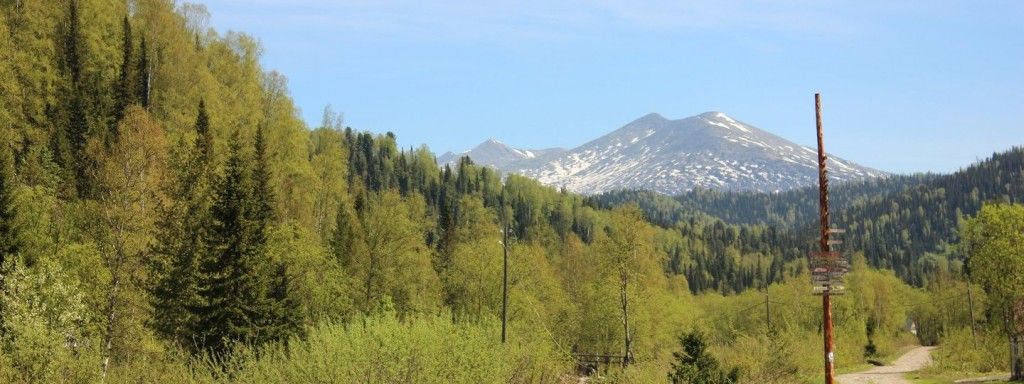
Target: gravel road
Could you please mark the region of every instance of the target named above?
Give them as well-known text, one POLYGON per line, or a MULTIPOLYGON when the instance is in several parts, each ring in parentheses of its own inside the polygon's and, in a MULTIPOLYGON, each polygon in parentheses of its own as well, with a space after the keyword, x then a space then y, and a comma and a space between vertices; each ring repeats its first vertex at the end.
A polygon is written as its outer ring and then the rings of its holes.
POLYGON ((837 376, 838 383, 843 384, 910 384, 910 382, 903 377, 905 373, 916 371, 931 363, 930 351, 935 347, 918 347, 909 351, 895 361, 890 365, 886 366, 874 367, 865 371, 854 373, 845 374, 837 376))

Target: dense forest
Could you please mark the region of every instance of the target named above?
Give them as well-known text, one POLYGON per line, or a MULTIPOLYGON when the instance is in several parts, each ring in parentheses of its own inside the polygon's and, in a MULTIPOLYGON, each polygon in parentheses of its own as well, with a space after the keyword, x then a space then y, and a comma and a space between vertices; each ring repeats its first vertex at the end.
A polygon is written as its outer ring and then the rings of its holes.
MULTIPOLYGON (((203 6, 166 0, 76 0, 47 2, 2 0, 0 12, 0 382, 557 382, 575 374, 571 353, 611 353, 629 356, 631 366, 608 374, 613 382, 665 381, 680 335, 696 344, 701 330, 715 355, 748 382, 794 382, 814 376, 821 364, 798 355, 817 356, 820 309, 810 291, 804 256, 813 246, 792 230, 780 230, 774 216, 739 218, 725 214, 728 195, 698 192, 675 199, 651 198, 620 206, 553 189, 517 175, 503 176, 464 157, 456 166, 439 167, 429 148, 403 148, 392 133, 376 134, 353 129, 327 108, 318 127, 306 127, 289 96, 284 75, 260 67, 260 44, 250 35, 212 30, 203 6), (509 344, 498 342, 504 247, 509 255, 509 344)), ((891 267, 906 278, 905 257, 880 258, 880 245, 911 253, 936 248, 901 248, 910 243, 875 241, 894 230, 914 241, 951 240, 952 221, 997 192, 981 185, 1004 175, 997 164, 988 176, 967 172, 949 186, 972 182, 981 190, 970 195, 927 193, 898 177, 890 193, 848 203, 836 220, 856 233, 861 216, 877 215, 851 243, 867 256, 855 255, 851 294, 836 301, 841 365, 858 364, 864 356, 888 356, 911 336, 902 330, 908 318, 928 316, 932 295, 958 294, 965 285, 951 269, 929 270, 928 290, 912 288, 878 267, 891 267), (964 209, 939 218, 924 217, 941 203, 964 209), (922 229, 895 227, 918 220, 922 229)), ((961 330, 976 314, 956 311, 933 317, 934 330, 961 330)), ((924 177, 919 184, 940 188, 942 177, 924 177)), ((813 211, 808 207, 788 219, 789 225, 813 211)))
MULTIPOLYGON (((948 175, 925 174, 908 176, 894 175, 883 179, 834 185, 830 192, 833 226, 844 229, 842 249, 864 251, 871 266, 893 270, 907 282, 919 286, 925 286, 938 270, 958 271, 966 256, 953 247, 958 241, 958 230, 964 218, 975 215, 985 202, 1021 202, 1024 195, 1024 148, 1016 147, 948 175)), ((593 206, 610 207, 626 203, 635 203, 644 208, 645 216, 662 226, 670 226, 679 221, 701 216, 719 218, 734 226, 768 226, 784 233, 767 240, 781 249, 807 249, 817 242, 818 188, 804 188, 795 190, 770 194, 761 193, 696 190, 671 198, 644 191, 619 191, 589 198, 593 206)))

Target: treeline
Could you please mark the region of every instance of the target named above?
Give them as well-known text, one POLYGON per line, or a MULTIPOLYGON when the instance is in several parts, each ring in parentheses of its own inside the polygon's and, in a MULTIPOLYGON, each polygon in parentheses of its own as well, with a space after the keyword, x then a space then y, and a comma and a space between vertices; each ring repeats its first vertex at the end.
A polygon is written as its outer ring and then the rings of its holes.
MULTIPOLYGON (((949 175, 933 175, 893 176, 883 179, 834 185, 830 191, 833 227, 844 229, 842 249, 863 251, 872 267, 892 269, 907 282, 924 287, 939 269, 958 271, 965 257, 950 245, 958 242, 957 231, 963 218, 977 214, 983 203, 991 201, 1018 202, 1024 198, 1024 148, 1016 147, 949 175)), ((798 249, 812 249, 817 236, 818 188, 805 188, 791 191, 769 194, 762 193, 694 190, 670 199, 647 192, 625 191, 596 196, 591 199, 603 206, 612 206, 625 203, 637 203, 645 209, 646 216, 663 226, 701 216, 716 217, 738 226, 767 225, 787 234, 782 237, 784 243, 797 244, 798 249)))

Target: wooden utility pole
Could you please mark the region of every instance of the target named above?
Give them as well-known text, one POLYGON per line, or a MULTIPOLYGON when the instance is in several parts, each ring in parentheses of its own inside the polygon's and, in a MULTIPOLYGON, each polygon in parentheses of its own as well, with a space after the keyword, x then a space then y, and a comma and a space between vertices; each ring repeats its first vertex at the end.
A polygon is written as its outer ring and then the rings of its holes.
POLYGON ((507 216, 505 202, 505 196, 503 190, 501 201, 502 235, 503 257, 503 270, 502 293, 502 316, 501 339, 502 344, 506 342, 507 330, 507 318, 508 296, 508 234, 509 230, 506 217, 507 216))
MULTIPOLYGON (((819 191, 820 245, 821 256, 828 257, 831 253, 829 238, 828 183, 826 164, 827 159, 823 144, 823 132, 820 94, 816 93, 815 98, 816 127, 817 135, 819 184, 819 191)), ((831 284, 826 283, 822 293, 824 354, 825 384, 834 384, 834 357, 833 330, 830 295, 831 284)))
POLYGON ((972 340, 975 348, 978 348, 977 341, 976 326, 974 316, 974 310, 970 279, 968 276, 967 281, 967 295, 969 307, 969 315, 971 323, 972 340))

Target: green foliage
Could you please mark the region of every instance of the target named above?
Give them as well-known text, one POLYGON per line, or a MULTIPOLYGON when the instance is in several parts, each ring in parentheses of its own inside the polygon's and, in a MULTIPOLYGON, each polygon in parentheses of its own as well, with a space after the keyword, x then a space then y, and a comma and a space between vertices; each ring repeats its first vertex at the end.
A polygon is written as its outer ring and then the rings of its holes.
POLYGON ((57 264, 51 261, 45 261, 30 269, 19 263, 15 264, 4 277, 5 283, 0 302, 4 309, 3 333, 0 339, 0 377, 6 378, 6 382, 87 382, 96 380, 99 371, 94 368, 98 360, 98 347, 84 330, 88 315, 85 300, 77 286, 78 281, 68 274, 57 264))
POLYGON ((18 185, 15 172, 13 155, 8 145, 0 144, 0 274, 5 269, 7 258, 18 254, 21 247, 21 237, 17 223, 17 210, 15 196, 18 185))
POLYGON ((566 357, 560 354, 550 342, 540 338, 514 340, 508 344, 495 343, 498 324, 493 317, 472 322, 452 323, 449 315, 416 315, 400 320, 390 313, 383 313, 347 324, 325 323, 312 329, 304 340, 294 339, 288 345, 261 350, 244 347, 235 352, 236 360, 223 375, 218 366, 212 366, 201 372, 218 381, 251 382, 330 382, 345 383, 367 382, 465 383, 474 382, 530 383, 556 381, 566 369, 566 357))
MULTIPOLYGON (((217 197, 211 210, 212 223, 207 244, 207 255, 201 265, 202 280, 198 289, 202 304, 195 315, 198 320, 197 328, 193 330, 199 350, 209 350, 217 356, 227 352, 230 345, 237 342, 261 343, 286 338, 294 329, 293 304, 287 299, 288 281, 286 271, 282 268, 274 270, 265 264, 267 227, 271 213, 269 209, 270 197, 267 191, 265 168, 260 167, 262 161, 258 159, 254 177, 242 157, 240 140, 236 136, 232 143, 226 172, 217 185, 217 197)), ((257 134, 256 156, 262 156, 262 141, 257 134)))
POLYGON ((672 354, 676 361, 672 363, 672 369, 668 375, 669 381, 675 384, 732 384, 738 382, 739 372, 737 368, 726 369, 713 357, 708 353, 708 347, 701 333, 694 331, 680 337, 681 350, 672 354))

